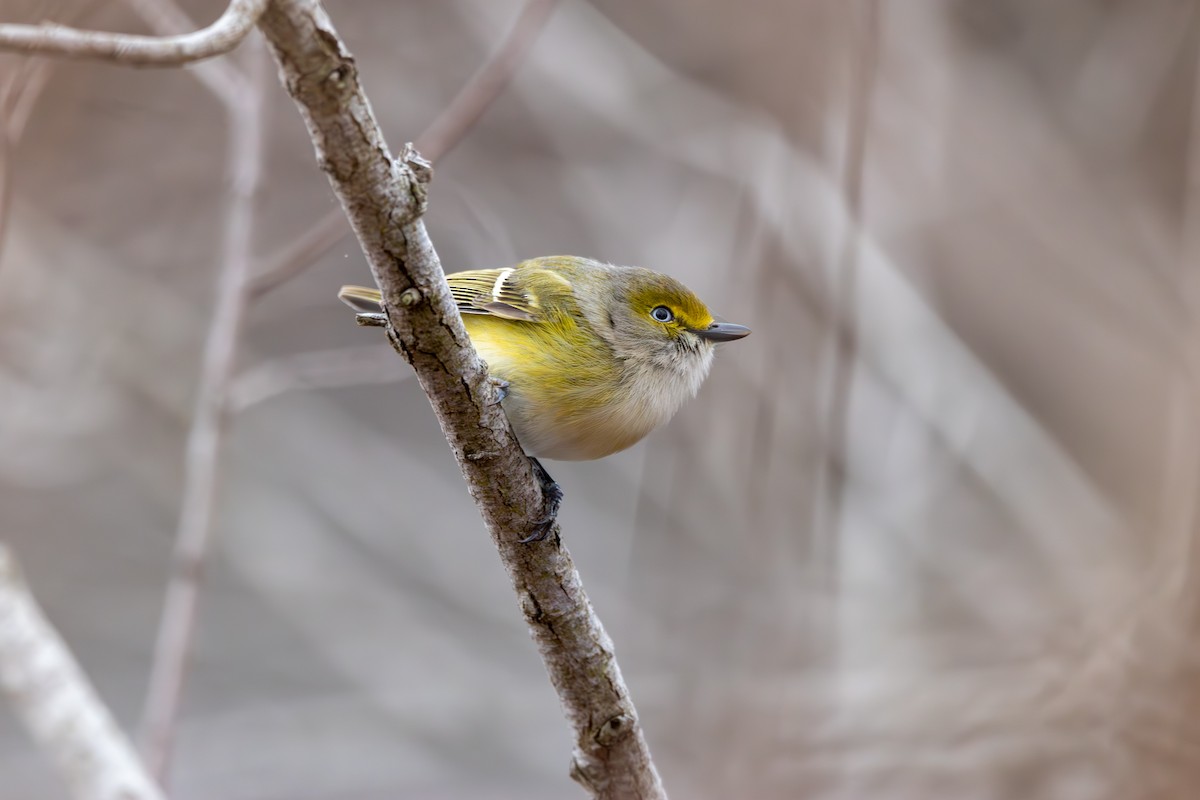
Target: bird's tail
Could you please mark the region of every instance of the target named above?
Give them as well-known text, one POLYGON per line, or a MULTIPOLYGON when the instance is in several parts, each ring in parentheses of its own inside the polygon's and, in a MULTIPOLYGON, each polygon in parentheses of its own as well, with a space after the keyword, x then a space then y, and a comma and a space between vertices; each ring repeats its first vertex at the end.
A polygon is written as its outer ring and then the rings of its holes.
POLYGON ((377 314, 383 311, 381 292, 376 289, 353 285, 345 285, 338 291, 338 298, 357 312, 361 314, 377 314))

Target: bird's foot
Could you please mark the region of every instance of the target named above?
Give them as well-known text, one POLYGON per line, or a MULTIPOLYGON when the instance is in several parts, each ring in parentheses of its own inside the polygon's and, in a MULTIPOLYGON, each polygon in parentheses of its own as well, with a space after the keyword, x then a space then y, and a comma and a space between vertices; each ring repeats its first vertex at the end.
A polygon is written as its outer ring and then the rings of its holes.
POLYGON ((495 387, 496 393, 496 404, 504 401, 509 393, 510 384, 508 381, 489 375, 487 380, 495 387))
POLYGON ((548 535, 555 521, 564 496, 562 489, 535 457, 528 457, 535 476, 540 484, 543 501, 543 515, 534 526, 533 533, 529 536, 519 541, 523 544, 535 542, 544 540, 548 535))

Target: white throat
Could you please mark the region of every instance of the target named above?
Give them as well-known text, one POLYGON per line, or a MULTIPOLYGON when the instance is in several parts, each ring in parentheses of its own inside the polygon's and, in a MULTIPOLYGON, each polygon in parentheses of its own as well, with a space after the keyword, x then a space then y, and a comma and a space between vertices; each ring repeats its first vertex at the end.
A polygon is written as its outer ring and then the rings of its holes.
POLYGON ((666 364, 653 360, 628 363, 626 368, 629 373, 625 382, 628 392, 624 401, 625 411, 641 421, 647 432, 668 421, 679 409, 685 401, 695 396, 709 371, 713 360, 714 350, 713 346, 705 346, 697 351, 685 352, 682 358, 675 356, 666 364))

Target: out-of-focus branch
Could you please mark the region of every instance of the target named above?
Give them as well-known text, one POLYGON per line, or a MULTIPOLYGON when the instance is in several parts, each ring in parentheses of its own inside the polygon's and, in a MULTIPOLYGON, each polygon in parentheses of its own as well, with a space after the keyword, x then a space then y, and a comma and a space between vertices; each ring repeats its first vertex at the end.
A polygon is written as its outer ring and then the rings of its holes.
POLYGON ((50 60, 28 60, 14 71, 11 78, 0 93, 0 105, 4 110, 4 132, 9 140, 15 143, 21 136, 38 98, 48 82, 54 61, 50 60))
MULTIPOLYGON (((193 65, 193 73, 200 82, 219 99, 227 105, 238 102, 236 94, 247 90, 245 78, 230 59, 211 59, 202 61, 193 65)), ((126 2, 158 36, 170 36, 196 27, 195 22, 172 0, 126 0, 126 2)))
POLYGON ((232 0, 222 16, 207 28, 190 33, 167 36, 149 36, 84 30, 48 23, 29 25, 12 23, 0 24, 0 50, 65 57, 98 59, 139 66, 176 66, 227 53, 236 47, 254 26, 269 0, 232 0))
POLYGON ((226 427, 228 389, 233 378, 239 339, 245 313, 254 219, 254 199, 261 173, 262 126, 261 93, 265 78, 265 54, 252 59, 253 67, 248 90, 227 95, 232 101, 227 106, 230 128, 229 191, 215 309, 205 344, 199 390, 187 442, 183 498, 179 515, 173 564, 157 638, 151 677, 142 719, 141 736, 144 757, 153 774, 164 784, 174 740, 177 716, 190 655, 201 581, 212 532, 219 461, 226 427))
POLYGON ((502 43, 490 58, 476 71, 451 102, 418 138, 415 143, 415 148, 434 164, 454 148, 478 121, 510 82, 550 18, 560 0, 527 0, 502 43))
POLYGON ((577 739, 571 774, 597 798, 661 798, 665 795, 608 637, 587 598, 568 552, 561 545, 557 522, 544 541, 530 545, 519 543, 543 518, 544 500, 530 464, 513 435, 483 364, 474 352, 421 219, 432 170, 410 147, 398 161, 392 158, 359 83, 356 65, 316 0, 275 0, 259 22, 280 64, 280 72, 310 131, 318 160, 345 209, 384 297, 390 341, 413 367, 435 411, 517 593, 521 608, 577 739))
POLYGON ((7 237, 8 221, 11 211, 12 169, 11 165, 13 154, 39 96, 47 83, 52 70, 52 61, 36 60, 27 60, 15 68, 0 85, 0 254, 2 254, 7 237))
POLYGON ((376 345, 347 347, 335 349, 305 352, 265 362, 239 375, 231 387, 228 405, 230 413, 236 413, 290 391, 400 382, 413 373, 401 368, 393 353, 376 345))
POLYGON ((77 798, 89 800, 162 800, 163 794, 145 772, 135 752, 63 642, 38 607, 11 552, 0 543, 0 688, 11 702, 17 714, 43 751, 54 760, 77 798))
MULTIPOLYGON (((49 81, 55 60, 24 58, 0 81, 0 255, 2 255, 7 235, 8 218, 11 211, 12 173, 11 160, 38 99, 49 81)), ((88 5, 74 7, 72 16, 82 15, 88 5)))
POLYGON ((301 274, 326 252, 350 232, 345 213, 339 208, 326 214, 281 252, 272 258, 264 271, 253 280, 248 289, 251 301, 257 300, 301 274))
POLYGON ((860 16, 857 57, 851 81, 843 186, 846 209, 842 246, 832 291, 833 325, 829 338, 829 362, 826 427, 829 437, 825 467, 823 471, 822 524, 816 526, 826 564, 824 571, 831 576, 839 573, 832 561, 842 517, 848 415, 853 393, 853 373, 858 353, 858 303, 857 292, 863 218, 863 187, 871 104, 879 55, 881 16, 879 0, 860 0, 857 4, 860 16))
POLYGON ((1177 276, 1168 290, 1181 301, 1184 311, 1181 341, 1183 368, 1171 389, 1169 441, 1177 444, 1167 448, 1167 459, 1161 471, 1168 482, 1162 497, 1171 499, 1165 510, 1163 527, 1165 540, 1161 549, 1166 576, 1160 583, 1171 591, 1175 606, 1195 614, 1200 593, 1200 580, 1197 571, 1200 543, 1197 536, 1197 518, 1200 514, 1200 507, 1195 488, 1200 478, 1200 456, 1198 452, 1194 409, 1200 399, 1200 279, 1195 272, 1200 258, 1200 63, 1199 59, 1193 66, 1193 88, 1184 171, 1184 179, 1177 276))
MULTIPOLYGON (((506 36, 494 53, 475 73, 446 107, 417 139, 414 147, 435 164, 461 141, 508 85, 548 22, 559 0, 527 0, 506 36)), ((344 213, 339 208, 329 213, 309 228, 302 237, 273 259, 251 287, 252 299, 260 298, 303 272, 348 232, 344 213)))

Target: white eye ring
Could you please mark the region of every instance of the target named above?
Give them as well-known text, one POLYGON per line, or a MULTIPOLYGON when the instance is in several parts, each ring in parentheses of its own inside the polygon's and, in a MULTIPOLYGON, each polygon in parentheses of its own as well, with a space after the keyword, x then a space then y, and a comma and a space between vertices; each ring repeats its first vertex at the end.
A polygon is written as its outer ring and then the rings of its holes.
POLYGON ((668 323, 673 321, 675 317, 672 311, 667 306, 657 306, 650 311, 650 316, 656 321, 662 323, 668 323))

